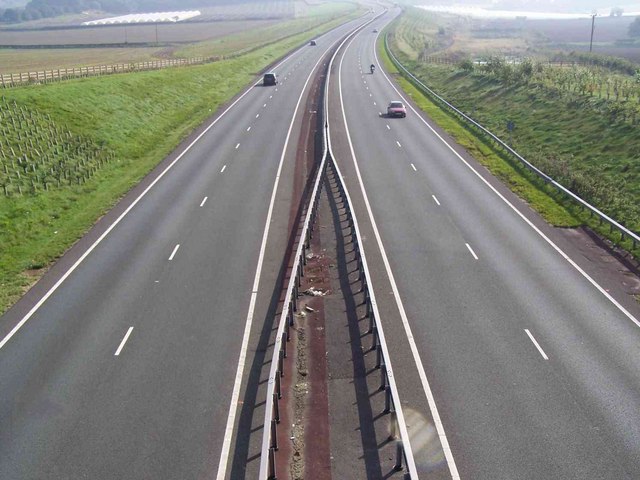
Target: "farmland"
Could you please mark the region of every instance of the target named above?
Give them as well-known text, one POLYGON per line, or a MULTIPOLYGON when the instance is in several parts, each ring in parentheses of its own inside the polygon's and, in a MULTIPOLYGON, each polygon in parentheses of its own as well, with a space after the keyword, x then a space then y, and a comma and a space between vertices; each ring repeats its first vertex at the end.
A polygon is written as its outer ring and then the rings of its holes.
POLYGON ((224 55, 305 31, 338 16, 350 14, 355 11, 355 5, 347 3, 330 2, 316 5, 308 5, 298 8, 298 18, 288 18, 261 20, 232 20, 167 24, 158 24, 158 43, 156 44, 156 25, 124 25, 57 29, 15 30, 0 29, 0 45, 29 46, 63 45, 67 48, 10 48, 0 49, 0 74, 15 73, 107 64, 140 62, 160 59, 202 56, 224 55), (91 47, 74 48, 74 46, 91 45, 91 47))
MULTIPOLYGON (((549 51, 546 46, 536 50, 534 32, 530 32, 524 49, 507 50, 508 38, 500 38, 494 29, 482 31, 476 23, 471 32, 462 28, 467 19, 437 16, 410 10, 395 26, 391 43, 392 49, 421 80, 502 138, 507 139, 518 152, 581 196, 635 231, 640 231, 640 137, 636 134, 640 119, 640 87, 635 76, 624 73, 631 63, 605 57, 592 57, 592 61, 603 65, 577 65, 551 66, 541 61, 549 51), (451 58, 450 64, 436 64, 431 60, 438 55, 451 58), (520 56, 518 61, 510 63, 505 57, 507 53, 520 56), (476 50, 456 50, 456 45, 476 46, 476 50), (506 130, 508 120, 516 127, 511 133, 506 130), (473 58, 485 58, 482 64, 473 63, 473 58), (525 51, 533 58, 523 57, 525 51), (477 43, 467 40, 473 36, 477 43)), ((567 226, 587 221, 579 216, 570 221, 547 215, 552 224, 567 226)), ((536 208, 536 199, 525 197, 536 208)))

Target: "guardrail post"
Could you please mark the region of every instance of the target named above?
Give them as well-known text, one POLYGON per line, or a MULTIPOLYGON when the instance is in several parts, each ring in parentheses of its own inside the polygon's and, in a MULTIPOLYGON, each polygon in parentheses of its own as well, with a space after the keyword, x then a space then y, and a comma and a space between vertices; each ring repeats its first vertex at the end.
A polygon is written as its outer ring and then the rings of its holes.
POLYGON ((391 388, 388 384, 385 388, 385 404, 384 413, 389 413, 391 410, 391 388))
POLYGON ((281 378, 279 374, 279 372, 276 373, 275 380, 276 392, 278 396, 278 398, 282 398, 281 383, 281 378))
POLYGON ((287 346, 286 348, 287 340, 287 336, 286 332, 283 332, 281 338, 281 350, 282 348, 284 358, 288 357, 287 356, 287 346))
POLYGON ((276 422, 276 423, 280 423, 279 404, 278 394, 277 393, 273 393, 273 400, 274 418, 276 422))
POLYGON ((279 361, 278 359, 279 364, 278 367, 280 374, 281 377, 284 376, 283 365, 284 367, 284 357, 283 353, 285 353, 281 350, 280 349, 279 356, 279 361))
POLYGON ((277 479, 276 475, 275 456, 275 451, 272 447, 269 450, 269 456, 268 463, 269 467, 268 478, 270 480, 275 480, 277 479))
POLYGON ((377 347, 377 328, 375 324, 374 322, 374 324, 371 332, 372 334, 372 345, 370 350, 375 350, 377 347))
POLYGON ((396 444, 396 462, 393 468, 394 468, 395 471, 399 471, 403 470, 403 457, 404 453, 403 450, 402 443, 403 442, 399 441, 396 444))
POLYGON ((385 390, 388 384, 387 381, 387 369, 383 358, 383 362, 380 366, 381 376, 381 383, 379 389, 381 391, 385 390))
POLYGON ((272 419, 270 429, 271 427, 271 448, 277 451, 278 450, 277 433, 277 425, 274 419, 272 419))

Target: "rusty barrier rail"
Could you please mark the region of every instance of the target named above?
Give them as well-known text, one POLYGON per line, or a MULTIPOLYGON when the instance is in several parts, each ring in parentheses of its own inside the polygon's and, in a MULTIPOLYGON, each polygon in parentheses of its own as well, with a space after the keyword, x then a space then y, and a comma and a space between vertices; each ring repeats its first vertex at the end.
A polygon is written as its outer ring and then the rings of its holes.
POLYGON ((407 79, 421 91, 453 113, 462 121, 479 130, 486 135, 508 154, 517 160, 526 168, 545 182, 564 194, 583 208, 589 211, 591 216, 597 216, 601 225, 605 223, 609 225, 611 234, 616 229, 620 234, 621 242, 627 237, 632 241, 634 250, 640 243, 640 235, 630 230, 592 205, 587 202, 532 164, 500 138, 475 120, 458 109, 422 82, 414 75, 395 57, 388 44, 388 34, 384 34, 384 46, 392 62, 407 79))

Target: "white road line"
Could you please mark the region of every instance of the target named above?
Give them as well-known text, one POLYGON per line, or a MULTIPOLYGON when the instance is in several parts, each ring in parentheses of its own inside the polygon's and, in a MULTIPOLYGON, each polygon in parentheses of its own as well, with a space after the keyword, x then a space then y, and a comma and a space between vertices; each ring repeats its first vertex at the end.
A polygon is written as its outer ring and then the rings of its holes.
POLYGON ((375 101, 373 102, 374 106, 377 106, 377 103, 375 101))
MULTIPOLYGON (((412 106, 394 85, 383 70, 380 70, 388 82, 396 92, 407 104, 418 117, 445 146, 467 167, 499 198, 536 233, 577 271, 604 296, 621 312, 638 327, 640 327, 640 321, 630 312, 625 308, 574 261, 558 246, 537 227, 486 179, 468 162, 440 135, 436 131, 412 106)), ((377 54, 373 51, 378 62, 377 54)))
POLYGON ((478 260, 478 257, 472 248, 468 243, 465 243, 465 244, 469 251, 473 256, 475 260, 478 260))
POLYGON ((238 149, 240 145, 240 143, 237 143, 236 147, 235 145, 235 149, 238 149))
POLYGON ((548 357, 544 351, 538 343, 534 337, 528 329, 524 329, 530 339, 536 347, 541 355, 545 360, 548 360, 548 357))
POLYGON ((202 201, 200 205, 200 207, 203 207, 206 202, 208 198, 209 197, 205 196, 202 201))
POLYGON ((418 371, 422 387, 428 402, 438 436, 453 480, 459 480, 460 478, 454 458, 435 402, 435 398, 429 384, 423 364, 408 319, 384 246, 375 220, 364 184, 350 135, 347 121, 342 92, 342 65, 344 58, 343 54, 340 63, 338 76, 340 101, 345 129, 358 180, 371 224, 394 295, 415 364, 418 371))
POLYGON ((417 172, 417 169, 413 163, 411 163, 411 168, 412 166, 413 170, 417 172))
POLYGON ((256 114, 255 118, 258 118, 260 114, 256 114))
POLYGON ((439 206, 441 205, 439 201, 438 200, 435 195, 432 195, 432 197, 437 205, 439 206))
POLYGON ((174 257, 178 250, 180 246, 180 244, 177 244, 174 248, 169 258, 168 259, 169 261, 173 260, 174 257))
POLYGON ((264 108, 268 105, 266 104, 267 103, 263 104, 263 108, 264 108))
POLYGON ((239 407, 239 396, 248 348, 248 343, 253 321, 255 305, 257 298, 261 273, 276 196, 286 153, 298 111, 305 91, 315 70, 322 59, 322 56, 316 63, 309 74, 302 89, 293 113, 283 148, 274 183, 263 234, 249 305, 237 367, 233 390, 232 392, 218 468, 216 480, 225 480, 236 415, 239 407))
POLYGON ((372 93, 370 93, 369 96, 372 97, 372 93))
POLYGON ((402 147, 399 141, 396 141, 396 143, 400 149, 402 147))
POLYGON ((390 129, 390 127, 387 123, 386 127, 389 131, 390 129))
MULTIPOLYGON (((22 318, 0 342, 0 349, 2 349, 6 344, 24 325, 77 268, 147 194, 184 156, 194 145, 234 107, 247 95, 253 91, 253 87, 261 83, 259 79, 243 93, 217 117, 159 174, 129 205, 75 262, 22 318)), ((277 67, 281 65, 291 58, 291 55, 275 66, 277 67)))
POLYGON ((225 170, 227 166, 228 165, 224 165, 221 170, 220 173, 223 173, 225 170))
POLYGON ((119 356, 131 333, 134 328, 135 327, 131 326, 126 333, 119 346, 114 355, 115 356, 119 356))
POLYGON ((269 99, 272 99, 273 95, 271 95, 270 94, 269 99))
POLYGON ((251 129, 251 126, 249 126, 246 130, 248 133, 251 129))

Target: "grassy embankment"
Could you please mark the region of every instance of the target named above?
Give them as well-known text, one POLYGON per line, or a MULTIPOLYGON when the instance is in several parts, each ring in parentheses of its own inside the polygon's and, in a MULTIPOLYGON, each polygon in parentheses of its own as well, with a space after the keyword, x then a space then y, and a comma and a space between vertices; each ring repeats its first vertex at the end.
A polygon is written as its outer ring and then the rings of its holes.
MULTIPOLYGON (((619 104, 624 99, 602 98, 589 92, 563 89, 547 85, 548 80, 535 82, 514 78, 506 79, 480 71, 479 66, 468 72, 458 66, 427 64, 419 60, 421 50, 438 31, 437 24, 424 12, 408 11, 391 29, 390 45, 394 53, 415 75, 445 98, 502 138, 510 141, 513 147, 525 157, 569 188, 634 231, 640 232, 640 137, 637 133, 637 119, 614 113, 620 111, 619 104), (425 16, 424 27, 416 28, 417 16, 425 16), (508 120, 515 123, 515 129, 510 136, 506 126, 508 120)), ((602 227, 587 214, 526 171, 516 162, 497 150, 485 139, 431 102, 405 79, 400 79, 402 85, 434 119, 498 177, 545 217, 549 223, 559 226, 587 225, 616 242, 620 240, 619 234, 610 234, 608 227, 602 227)), ((631 242, 624 241, 623 246, 631 251, 631 242)), ((619 73, 612 73, 612 78, 619 78, 619 73)))
MULTIPOLYGON (((21 181, 25 181, 25 172, 35 177, 35 194, 29 179, 21 195, 13 193, 6 197, 0 187, 0 313, 4 311, 41 275, 48 265, 58 257, 92 225, 98 217, 113 205, 197 126, 241 89, 252 81, 258 72, 293 48, 344 21, 344 17, 323 23, 321 18, 316 18, 316 28, 232 59, 205 65, 156 71, 82 79, 53 84, 4 90, 3 94, 9 106, 48 123, 47 127, 58 128, 61 134, 45 131, 45 140, 51 140, 52 155, 60 155, 59 160, 43 159, 47 166, 44 170, 38 162, 33 162, 36 171, 22 171, 17 159, 0 156, 0 170, 14 177, 14 183, 18 182, 16 169, 22 172, 21 181), (74 148, 82 143, 95 153, 102 150, 109 160, 93 165, 93 171, 78 184, 71 180, 78 169, 88 168, 79 164, 63 173, 61 183, 58 187, 59 172, 49 173, 53 165, 65 170, 61 163, 74 161, 74 148), (44 191, 45 181, 49 189, 44 191)), ((20 146, 27 151, 29 147, 27 130, 2 140, 6 156, 12 141, 17 158, 20 146)), ((29 159, 37 158, 37 154, 29 151, 29 159)))

